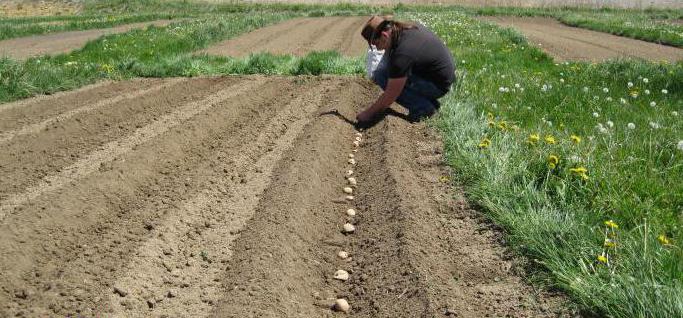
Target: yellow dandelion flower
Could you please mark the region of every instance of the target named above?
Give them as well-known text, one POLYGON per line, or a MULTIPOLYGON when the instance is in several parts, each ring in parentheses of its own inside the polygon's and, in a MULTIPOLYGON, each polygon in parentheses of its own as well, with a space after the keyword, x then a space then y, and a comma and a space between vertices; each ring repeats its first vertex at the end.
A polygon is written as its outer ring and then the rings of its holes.
POLYGON ((491 143, 491 140, 487 138, 485 138, 478 144, 479 148, 484 149, 489 147, 491 143))
POLYGON ((447 176, 441 176, 439 179, 440 182, 444 183, 449 182, 450 178, 447 176))
POLYGON ((559 157, 556 155, 551 155, 547 157, 548 167, 551 169, 555 169, 556 167, 559 163, 559 157))
POLYGON ((609 248, 614 248, 616 246, 616 242, 614 240, 607 238, 606 238, 604 242, 604 247, 609 248))
POLYGON ((528 139, 528 142, 532 144, 534 144, 540 140, 540 138, 539 134, 531 134, 528 139))
POLYGON ((490 121, 494 120, 495 117, 493 113, 489 112, 488 111, 487 116, 488 120, 490 121))
POLYGON ((508 125, 506 121, 500 121, 498 124, 498 128, 502 130, 506 130, 508 129, 508 125))
POLYGON ((659 235, 657 239, 663 245, 669 245, 670 243, 669 239, 663 234, 661 235, 659 235))
POLYGON ((495 127, 496 124, 495 121, 491 120, 490 119, 487 123, 488 127, 491 128, 495 127))
POLYGON ((587 169, 585 167, 579 166, 581 167, 574 168, 570 168, 569 170, 574 173, 578 175, 586 174, 587 173, 587 169))
POLYGON ((576 135, 571 135, 570 138, 573 143, 578 144, 580 143, 582 139, 580 139, 582 138, 576 135))
POLYGON ((587 181, 589 180, 589 176, 586 174, 584 173, 579 175, 583 181, 587 181))
POLYGON ((619 227, 617 223, 612 220, 609 220, 604 222, 605 226, 606 226, 613 229, 618 229, 619 227))
POLYGON ((544 141, 548 144, 555 144, 556 142, 555 138, 551 135, 547 135, 544 137, 544 141))
POLYGON ((608 258, 604 255, 598 255, 597 258, 598 261, 603 264, 608 264, 608 258))
POLYGON ((637 98, 639 95, 639 91, 636 89, 629 91, 629 95, 633 98, 637 98))

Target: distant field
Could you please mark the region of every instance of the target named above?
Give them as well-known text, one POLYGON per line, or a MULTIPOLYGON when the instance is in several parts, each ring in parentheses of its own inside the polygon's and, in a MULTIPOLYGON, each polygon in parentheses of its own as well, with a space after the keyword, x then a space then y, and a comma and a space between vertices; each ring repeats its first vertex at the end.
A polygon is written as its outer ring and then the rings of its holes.
MULTIPOLYGON (((400 3, 407 4, 443 4, 456 5, 479 6, 500 6, 523 7, 601 7, 624 8, 683 8, 683 1, 677 0, 573 0, 566 1, 562 0, 406 0, 382 0, 378 1, 372 0, 357 0, 349 1, 327 0, 281 0, 279 1, 260 0, 256 1, 244 1, 242 2, 261 3, 294 3, 319 4, 354 3, 378 5, 383 4, 391 5, 400 3)), ((235 1, 221 0, 208 0, 211 2, 222 3, 235 1)))

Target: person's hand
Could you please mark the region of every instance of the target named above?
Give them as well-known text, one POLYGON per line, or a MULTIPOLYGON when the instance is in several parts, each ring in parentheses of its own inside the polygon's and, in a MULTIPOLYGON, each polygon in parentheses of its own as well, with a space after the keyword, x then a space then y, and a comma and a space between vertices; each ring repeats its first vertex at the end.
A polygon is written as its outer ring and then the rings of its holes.
POLYGON ((363 111, 357 114, 356 118, 359 124, 360 123, 367 122, 371 120, 373 116, 374 115, 370 113, 366 110, 363 111))

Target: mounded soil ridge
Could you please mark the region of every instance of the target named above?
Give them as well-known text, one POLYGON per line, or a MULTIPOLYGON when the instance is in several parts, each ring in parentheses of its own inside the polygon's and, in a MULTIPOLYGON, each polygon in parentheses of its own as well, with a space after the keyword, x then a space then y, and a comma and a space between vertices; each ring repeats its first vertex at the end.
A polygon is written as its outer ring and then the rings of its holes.
POLYGON ((0 206, 0 316, 63 316, 315 317, 344 315, 330 309, 336 298, 345 297, 351 305, 350 317, 495 316, 535 317, 568 315, 562 297, 532 290, 520 277, 517 265, 499 243, 499 234, 468 206, 461 192, 445 181, 451 173, 443 163, 441 142, 428 127, 391 116, 363 133, 361 146, 353 153, 356 130, 350 120, 376 97, 379 91, 367 80, 351 77, 288 77, 239 76, 184 79, 148 79, 95 85, 79 91, 0 105, 0 134, 5 151, 0 160, 0 206), (345 200, 342 188, 348 185, 344 175, 351 168, 358 182, 354 189, 355 200, 345 200), (339 268, 351 273, 346 283, 332 278, 339 268), (357 227, 354 234, 342 234, 342 225, 348 221, 357 227), (341 249, 350 252, 347 260, 336 257, 341 249), (345 214, 348 207, 358 210, 356 217, 345 214), (349 154, 355 154, 356 165, 348 164, 349 154))
POLYGON ((238 57, 247 56, 254 53, 267 52, 274 54, 291 54, 301 56, 314 51, 324 51, 335 50, 346 56, 358 56, 364 54, 367 48, 367 44, 359 33, 368 17, 332 17, 310 18, 296 18, 273 25, 261 28, 229 40, 218 43, 199 53, 238 57))
POLYGON ((504 27, 511 27, 517 29, 526 36, 531 44, 540 46, 544 51, 559 61, 569 61, 573 60, 598 62, 610 59, 625 58, 637 58, 655 61, 674 61, 683 60, 683 49, 604 33, 565 25, 552 18, 534 17, 516 17, 496 16, 494 17, 480 17, 480 19, 498 24, 504 27))

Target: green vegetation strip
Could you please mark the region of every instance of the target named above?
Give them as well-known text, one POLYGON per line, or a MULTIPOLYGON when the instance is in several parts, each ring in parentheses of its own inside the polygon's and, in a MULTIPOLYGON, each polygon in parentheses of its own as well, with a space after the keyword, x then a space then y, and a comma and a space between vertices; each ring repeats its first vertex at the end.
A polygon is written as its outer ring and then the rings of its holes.
POLYGON ((484 209, 492 219, 506 231, 510 246, 531 259, 533 265, 548 270, 537 272, 536 279, 561 288, 569 293, 581 308, 602 316, 619 317, 683 317, 683 253, 680 245, 683 238, 683 143, 681 114, 683 110, 683 64, 656 64, 643 62, 623 61, 600 64, 572 63, 556 64, 545 54, 527 43, 519 34, 481 23, 463 14, 451 13, 407 14, 408 18, 426 23, 443 38, 457 57, 460 81, 455 90, 445 98, 440 117, 433 121, 444 133, 449 163, 456 168, 458 180, 466 186, 469 197, 484 209))
POLYGON ((683 10, 677 10, 673 9, 663 10, 650 9, 646 10, 602 9, 596 10, 569 8, 528 8, 500 7, 498 8, 487 8, 467 9, 470 14, 477 15, 485 15, 534 16, 553 17, 565 24, 569 25, 613 34, 683 48, 683 25, 673 21, 683 19, 683 10))
POLYGON ((6 18, 0 19, 0 40, 27 36, 32 35, 39 35, 58 32, 107 28, 125 24, 158 20, 165 19, 169 20, 178 18, 183 16, 175 14, 133 14, 135 15, 98 16, 39 17, 25 18, 6 18))

